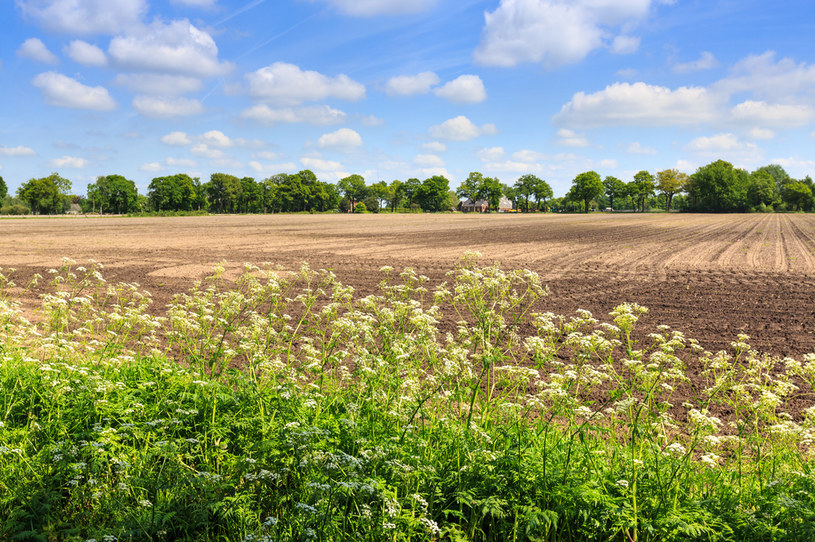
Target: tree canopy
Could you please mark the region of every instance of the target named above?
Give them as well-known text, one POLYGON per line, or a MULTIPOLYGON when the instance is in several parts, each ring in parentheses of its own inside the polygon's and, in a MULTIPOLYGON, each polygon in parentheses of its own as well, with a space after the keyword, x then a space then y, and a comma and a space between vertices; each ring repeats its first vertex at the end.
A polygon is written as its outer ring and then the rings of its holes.
POLYGON ((588 213, 591 201, 596 197, 603 193, 604 187, 599 174, 594 171, 589 171, 577 175, 572 182, 572 186, 567 196, 570 199, 583 202, 584 213, 588 213))

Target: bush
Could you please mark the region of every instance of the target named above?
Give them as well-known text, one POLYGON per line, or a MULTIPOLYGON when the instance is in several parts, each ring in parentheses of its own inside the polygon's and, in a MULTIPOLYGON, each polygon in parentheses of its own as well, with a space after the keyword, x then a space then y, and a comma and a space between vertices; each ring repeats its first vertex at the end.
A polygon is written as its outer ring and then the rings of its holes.
POLYGON ((18 204, 14 204, 10 205, 4 206, 0 209, 0 215, 26 215, 30 213, 30 210, 26 207, 22 205, 18 204))
POLYGON ((369 212, 367 210, 367 209, 366 205, 362 202, 358 202, 354 207, 354 213, 360 214, 369 212))

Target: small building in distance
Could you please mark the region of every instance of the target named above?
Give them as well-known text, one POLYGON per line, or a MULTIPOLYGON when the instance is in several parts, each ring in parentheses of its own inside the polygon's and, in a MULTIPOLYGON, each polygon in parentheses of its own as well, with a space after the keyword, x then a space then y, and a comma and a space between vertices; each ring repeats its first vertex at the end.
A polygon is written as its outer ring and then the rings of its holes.
MULTIPOLYGON (((473 201, 470 197, 465 200, 462 200, 459 205, 459 209, 463 212, 476 212, 483 213, 491 211, 488 200, 477 200, 473 201)), ((514 210, 512 202, 504 196, 502 196, 497 210, 499 212, 511 212, 514 210)))

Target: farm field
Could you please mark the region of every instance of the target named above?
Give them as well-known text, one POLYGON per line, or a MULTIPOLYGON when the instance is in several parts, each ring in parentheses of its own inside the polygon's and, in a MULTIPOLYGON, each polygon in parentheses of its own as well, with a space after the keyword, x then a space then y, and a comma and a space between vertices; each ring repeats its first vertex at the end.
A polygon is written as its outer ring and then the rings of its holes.
POLYGON ((698 340, 708 350, 726 349, 740 332, 749 335, 754 348, 771 354, 799 356, 815 350, 815 217, 808 215, 707 215, 685 214, 657 215, 370 215, 288 215, 157 218, 76 218, 52 220, 18 219, 0 221, 0 266, 17 268, 19 280, 58 265, 63 255, 81 261, 91 258, 104 263, 107 280, 139 283, 155 297, 155 307, 163 307, 173 294, 187 289, 195 279, 204 277, 221 261, 235 276, 244 263, 270 262, 291 269, 306 261, 311 267, 330 269, 362 295, 375 292, 385 264, 400 270, 408 265, 438 284, 466 250, 481 252, 483 263, 500 262, 505 269, 527 268, 540 274, 551 293, 539 303, 539 309, 567 315, 582 307, 604 321, 612 308, 623 302, 634 302, 649 308, 641 323, 645 327, 667 324, 698 340))

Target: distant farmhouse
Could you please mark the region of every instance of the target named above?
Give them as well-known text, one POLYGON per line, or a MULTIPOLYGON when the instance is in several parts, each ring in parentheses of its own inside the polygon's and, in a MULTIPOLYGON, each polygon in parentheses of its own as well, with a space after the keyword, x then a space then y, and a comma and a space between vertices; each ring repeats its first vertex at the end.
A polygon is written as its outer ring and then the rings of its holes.
MULTIPOLYGON (((458 208, 463 212, 475 212, 484 213, 490 211, 490 206, 488 200, 473 200, 470 198, 461 201, 458 208)), ((502 196, 497 211, 500 212, 513 212, 513 205, 511 201, 504 196, 502 196)))

